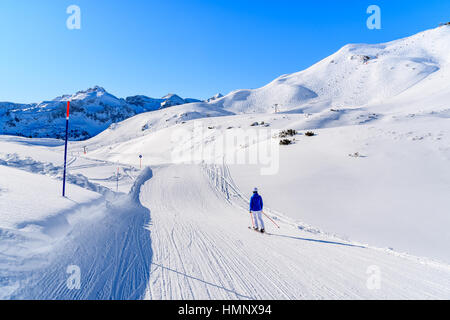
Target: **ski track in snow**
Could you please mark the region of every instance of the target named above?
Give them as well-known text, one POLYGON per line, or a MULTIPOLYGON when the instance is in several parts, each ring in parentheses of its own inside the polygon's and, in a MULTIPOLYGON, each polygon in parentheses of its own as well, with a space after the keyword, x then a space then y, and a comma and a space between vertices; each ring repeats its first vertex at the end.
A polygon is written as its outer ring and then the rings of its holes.
MULTIPOLYGON (((282 226, 278 230, 265 219, 268 234, 264 235, 249 231, 250 217, 246 209, 248 199, 238 190, 226 166, 171 165, 142 170, 128 195, 116 194, 76 208, 63 216, 49 221, 29 221, 28 225, 40 225, 52 231, 43 237, 36 238, 20 231, 2 230, 2 234, 12 243, 19 238, 23 247, 41 246, 43 252, 22 257, 9 255, 9 272, 0 267, 0 275, 7 278, 11 293, 7 298, 24 299, 279 299, 283 299, 442 298, 450 298, 450 268, 446 265, 428 263, 426 259, 415 260, 342 240, 310 227, 294 223, 280 213, 268 208, 266 212, 282 226), (69 290, 66 284, 69 275, 65 272, 69 265, 79 266, 81 271, 81 290, 69 290), (380 269, 382 278, 381 290, 369 290, 366 285, 368 278, 367 269, 374 265, 380 269)), ((29 159, 24 163, 15 159, 7 164, 27 164, 23 169, 36 168, 36 164, 29 159)))
MULTIPOLYGON (((77 209, 63 220, 67 223, 53 226, 53 232, 46 237, 40 239, 40 246, 48 246, 52 249, 39 255, 32 254, 23 258, 17 257, 10 259, 13 266, 6 276, 15 289, 8 298, 15 299, 142 299, 148 282, 149 272, 149 267, 152 257, 151 243, 148 231, 145 227, 149 224, 149 211, 140 205, 138 198, 140 188, 145 181, 151 178, 153 172, 147 167, 136 180, 129 195, 118 194, 110 201, 104 199, 81 207, 77 209), (81 273, 81 288, 77 290, 70 290, 67 285, 67 281, 70 275, 66 272, 69 266, 79 266, 81 273), (61 229, 59 233, 55 229, 61 229)), ((13 238, 21 237, 25 246, 33 246, 36 240, 17 233, 13 238)), ((6 271, 0 269, 0 275, 6 271)))
POLYGON ((150 209, 152 218, 151 232, 153 257, 149 283, 146 294, 146 299, 300 299, 425 298, 446 298, 450 297, 449 266, 438 267, 414 261, 379 250, 364 247, 346 242, 340 242, 297 230, 283 223, 281 230, 275 230, 268 220, 265 224, 271 235, 262 235, 248 231, 247 227, 250 223, 250 217, 230 202, 224 200, 222 192, 209 182, 200 166, 182 165, 156 168, 154 179, 147 182, 141 190, 141 203, 150 209), (367 269, 374 265, 380 268, 382 276, 382 286, 380 290, 369 290, 366 285, 368 278, 367 269))

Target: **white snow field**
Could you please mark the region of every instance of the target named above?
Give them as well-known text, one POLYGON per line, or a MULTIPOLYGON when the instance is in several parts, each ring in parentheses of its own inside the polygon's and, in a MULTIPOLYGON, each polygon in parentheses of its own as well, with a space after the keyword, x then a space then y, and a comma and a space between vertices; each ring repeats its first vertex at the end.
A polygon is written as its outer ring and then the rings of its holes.
POLYGON ((152 220, 151 233, 153 254, 149 285, 145 297, 149 299, 330 299, 393 298, 448 298, 450 293, 449 272, 448 266, 431 264, 419 259, 404 257, 314 233, 299 230, 289 224, 280 222, 281 230, 275 229, 266 221, 270 235, 263 235, 246 229, 250 224, 249 215, 244 208, 234 205, 233 201, 223 201, 227 198, 223 193, 223 185, 221 179, 216 180, 217 184, 207 184, 208 177, 213 178, 214 174, 192 165, 178 165, 155 169, 153 179, 147 182, 141 192, 141 203, 150 209, 152 220), (373 265, 381 269, 382 277, 380 290, 372 290, 367 286, 368 272, 373 265))
POLYGON ((60 197, 64 145, 58 140, 0 136, 0 299, 450 299, 449 209, 450 205, 450 86, 450 27, 445 26, 386 44, 374 45, 349 45, 305 71, 280 77, 265 87, 254 90, 239 90, 203 103, 190 103, 141 114, 116 124, 89 140, 69 143, 68 198, 60 197), (259 187, 265 203, 265 212, 280 228, 265 217, 267 235, 248 230, 251 223, 247 204, 254 186, 259 187), (78 266, 80 273, 80 289, 71 289, 67 282, 71 266, 78 266), (279 146, 279 130, 296 129, 291 145, 279 146), (315 136, 304 135, 309 129, 315 136), (141 170, 139 156, 143 156, 141 170))

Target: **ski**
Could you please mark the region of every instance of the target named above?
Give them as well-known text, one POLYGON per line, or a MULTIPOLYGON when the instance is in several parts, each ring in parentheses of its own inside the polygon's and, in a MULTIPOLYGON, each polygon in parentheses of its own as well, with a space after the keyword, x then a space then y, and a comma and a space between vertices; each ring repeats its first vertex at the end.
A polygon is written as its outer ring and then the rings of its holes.
POLYGON ((252 231, 254 231, 260 234, 262 234, 271 235, 265 231, 266 232, 262 233, 258 230, 253 229, 253 227, 248 226, 248 229, 252 231))

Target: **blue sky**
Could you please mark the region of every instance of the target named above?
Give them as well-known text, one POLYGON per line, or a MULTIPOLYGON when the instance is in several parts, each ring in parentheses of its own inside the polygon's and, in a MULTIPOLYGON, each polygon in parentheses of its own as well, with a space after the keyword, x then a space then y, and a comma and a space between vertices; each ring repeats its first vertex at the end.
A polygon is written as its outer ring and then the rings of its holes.
POLYGON ((99 85, 119 97, 140 94, 157 97, 173 92, 185 97, 207 98, 218 92, 225 94, 235 89, 260 87, 282 74, 300 71, 331 54, 347 43, 374 43, 395 40, 435 26, 450 19, 450 1, 434 0, 409 0, 367 1, 363 0, 323 1, 267 1, 225 0, 211 1, 194 0, 174 1, 131 0, 125 1, 93 0, 0 0, 0 101, 35 102, 99 85), (372 4, 380 5, 382 16, 382 30, 368 30, 366 8, 372 4), (81 8, 81 30, 66 29, 67 7, 74 4, 81 8))

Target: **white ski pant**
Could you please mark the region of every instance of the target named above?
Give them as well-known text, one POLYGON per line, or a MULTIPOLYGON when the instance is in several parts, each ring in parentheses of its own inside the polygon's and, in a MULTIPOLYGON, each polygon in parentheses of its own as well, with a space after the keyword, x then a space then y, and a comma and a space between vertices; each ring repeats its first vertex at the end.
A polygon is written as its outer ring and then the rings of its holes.
POLYGON ((262 211, 252 211, 253 218, 254 220, 254 224, 256 228, 259 228, 259 225, 261 229, 265 229, 264 223, 262 217, 262 211))

